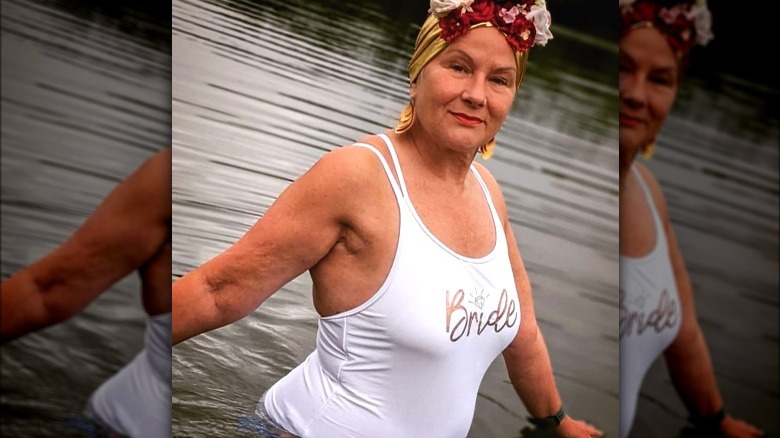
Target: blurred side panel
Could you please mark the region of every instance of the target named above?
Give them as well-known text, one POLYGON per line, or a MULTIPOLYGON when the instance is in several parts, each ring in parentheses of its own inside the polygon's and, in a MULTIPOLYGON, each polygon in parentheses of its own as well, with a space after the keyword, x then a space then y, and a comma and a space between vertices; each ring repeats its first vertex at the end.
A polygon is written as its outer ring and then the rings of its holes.
MULTIPOLYGON (((154 153, 170 144, 170 5, 154 2, 117 2, 40 0, 28 1, 2 0, 2 196, 0 201, 2 232, 2 274, 3 280, 56 248, 82 224, 111 190, 154 153)), ((143 344, 145 314, 141 305, 139 276, 132 274, 113 286, 76 317, 2 346, 2 437, 84 436, 80 415, 91 392, 132 358, 143 344)))

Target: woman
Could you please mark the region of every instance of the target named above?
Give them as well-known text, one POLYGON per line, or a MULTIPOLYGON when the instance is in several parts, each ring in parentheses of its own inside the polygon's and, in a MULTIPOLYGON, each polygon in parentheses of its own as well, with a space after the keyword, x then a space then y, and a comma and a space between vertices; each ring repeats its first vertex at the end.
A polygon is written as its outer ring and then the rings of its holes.
POLYGON ((564 415, 554 382, 546 348, 535 321, 529 285, 496 182, 483 167, 472 164, 477 151, 490 155, 494 138, 509 111, 523 74, 528 50, 535 43, 544 44, 549 38, 549 16, 543 4, 483 1, 431 2, 431 13, 421 29, 410 66, 410 101, 396 129, 330 152, 288 188, 261 219, 232 247, 173 284, 174 344, 248 315, 284 284, 309 269, 313 281, 314 305, 320 317, 317 350, 266 393, 257 408, 264 430, 271 436, 419 436, 465 437, 471 424, 478 386, 489 364, 502 350, 514 386, 537 422, 555 424, 560 436, 599 436, 598 430, 564 415))
POLYGON ((97 423, 100 429, 132 438, 161 437, 170 436, 170 338, 171 300, 169 284, 171 272, 171 251, 170 232, 171 148, 166 148, 152 156, 110 193, 96 210, 70 238, 49 254, 11 276, 2 283, 2 315, 0 327, 0 341, 5 343, 73 317, 114 284, 136 270, 142 281, 142 305, 148 316, 143 348, 126 366, 104 383, 91 395, 86 410, 88 416, 97 423))
POLYGON ((708 436, 741 437, 761 436, 760 430, 727 414, 717 387, 708 350, 696 317, 690 280, 671 227, 661 189, 647 168, 635 161, 638 154, 650 155, 656 137, 675 101, 690 50, 695 44, 705 45, 712 36, 709 29, 710 15, 705 4, 686 1, 621 1, 619 158, 620 214, 620 396, 621 404, 620 435, 625 438, 631 430, 640 387, 648 368, 659 354, 663 354, 674 385, 691 415, 691 422, 708 436))

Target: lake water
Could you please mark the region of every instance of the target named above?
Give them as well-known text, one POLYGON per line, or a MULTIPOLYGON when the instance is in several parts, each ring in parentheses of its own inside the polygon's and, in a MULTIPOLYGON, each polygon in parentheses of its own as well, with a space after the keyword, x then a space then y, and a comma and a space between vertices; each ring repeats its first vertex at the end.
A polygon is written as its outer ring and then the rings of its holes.
MULTIPOLYGON (((0 204, 2 211, 2 278, 6 278, 54 249, 76 230, 114 186, 153 153, 170 143, 170 43, 163 36, 171 24, 137 7, 116 3, 109 7, 84 1, 2 1, 2 196, 0 204)), ((89 394, 135 355, 142 345, 145 316, 140 304, 140 283, 134 274, 116 284, 77 316, 64 323, 3 345, 0 366, 2 373, 2 437, 51 437, 84 436, 68 422, 81 413, 89 394)))
MULTIPOLYGON (((406 67, 426 4, 417 14, 396 9, 393 3, 266 1, 174 1, 173 6, 173 275, 179 276, 210 259, 236 241, 266 210, 280 192, 327 151, 395 125, 396 116, 408 99, 406 67)), ((514 230, 534 289, 538 319, 549 347, 558 386, 570 413, 596 423, 611 436, 616 435, 618 418, 617 97, 616 44, 597 39, 572 28, 557 26, 549 46, 533 51, 523 87, 500 134, 495 157, 485 163, 502 185, 514 230)), ((311 302, 311 279, 305 274, 285 286, 250 316, 232 325, 201 335, 173 348, 173 436, 241 436, 240 418, 252 413, 259 396, 313 350, 318 319, 311 302)), ((500 356, 490 368, 480 389, 471 437, 532 436, 523 406, 509 382, 500 356)))

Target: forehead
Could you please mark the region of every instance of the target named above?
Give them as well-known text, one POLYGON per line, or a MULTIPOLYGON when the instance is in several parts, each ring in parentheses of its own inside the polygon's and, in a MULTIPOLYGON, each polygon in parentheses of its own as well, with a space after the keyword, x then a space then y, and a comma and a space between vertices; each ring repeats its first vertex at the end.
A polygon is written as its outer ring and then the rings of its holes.
POLYGON ((651 27, 645 27, 636 29, 630 31, 621 38, 619 43, 620 57, 624 59, 627 58, 637 64, 649 66, 655 68, 672 68, 676 69, 678 66, 677 59, 672 48, 664 36, 658 29, 651 27))
POLYGON ((459 53, 463 53, 471 58, 476 62, 483 62, 494 66, 510 68, 515 66, 515 60, 514 51, 506 40, 505 36, 497 29, 490 27, 482 27, 469 30, 466 34, 457 37, 442 53, 444 55, 451 55, 459 53))

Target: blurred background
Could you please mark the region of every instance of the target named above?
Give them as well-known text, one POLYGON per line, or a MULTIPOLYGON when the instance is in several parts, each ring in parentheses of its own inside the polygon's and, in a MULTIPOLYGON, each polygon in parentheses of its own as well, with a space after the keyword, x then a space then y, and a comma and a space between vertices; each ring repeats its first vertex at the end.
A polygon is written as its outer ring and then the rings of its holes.
MULTIPOLYGON (((327 151, 394 126, 399 112, 408 101, 407 64, 429 4, 424 1, 266 1, 176 0, 173 4, 173 275, 178 277, 211 258, 236 241, 266 210, 278 194, 327 151)), ((549 1, 555 38, 545 47, 532 49, 525 81, 518 93, 512 111, 499 134, 494 158, 484 162, 501 183, 510 217, 533 286, 540 325, 546 337, 560 391, 570 414, 592 421, 614 437, 618 423, 617 54, 617 24, 613 8, 602 11, 583 1, 549 1)), ((252 315, 232 325, 192 339, 173 348, 173 436, 252 436, 242 429, 242 420, 252 413, 261 394, 305 358, 314 348, 318 318, 311 303, 311 279, 305 274, 284 287, 252 315)), ((536 436, 526 419, 527 413, 509 382, 500 356, 489 369, 481 387, 470 437, 476 438, 536 436)))
MULTIPOLYGON (((163 3, 138 1, 2 0, 2 123, 0 221, 1 272, 4 279, 56 248, 82 224, 111 190, 156 151, 170 144, 170 10, 163 3)), ((97 299, 80 314, 66 322, 3 345, 0 351, 2 437, 56 437, 85 436, 77 423, 89 394, 130 360, 143 345, 145 317, 140 301, 140 280, 131 274, 97 299)))
MULTIPOLYGON (((717 380, 728 411, 763 428, 769 437, 780 436, 778 371, 780 319, 778 312, 779 271, 778 208, 780 137, 778 67, 764 49, 766 41, 774 41, 774 17, 753 9, 749 23, 742 23, 733 13, 733 3, 719 0, 709 0, 714 38, 707 46, 693 48, 687 74, 674 109, 657 140, 656 152, 652 159, 644 162, 657 178, 665 194, 671 220, 691 277, 698 317, 710 350, 717 380)), ((686 436, 686 410, 673 388, 663 361, 659 359, 648 373, 639 402, 632 438, 686 436)))

